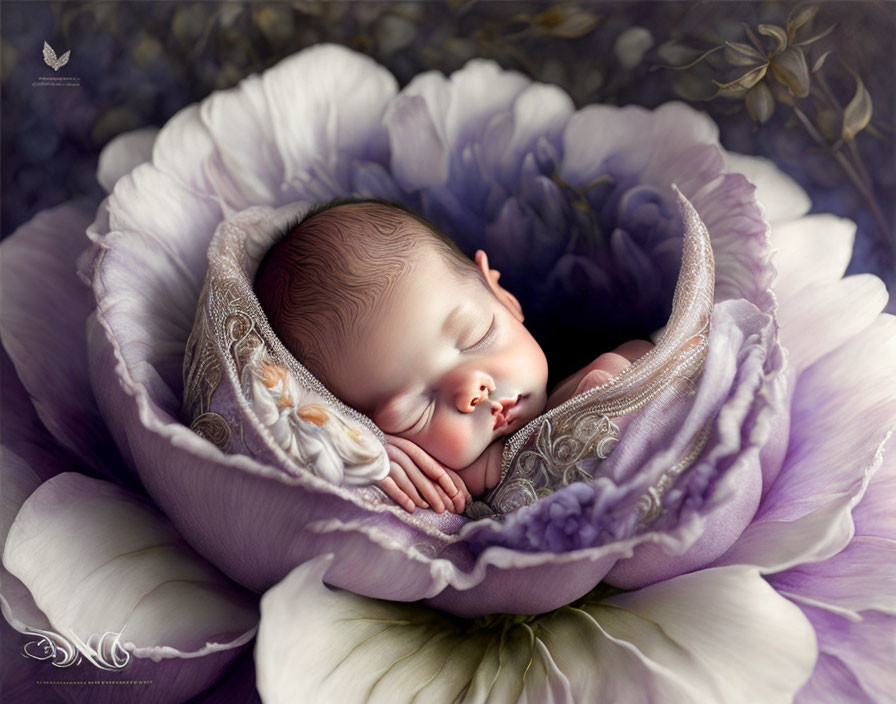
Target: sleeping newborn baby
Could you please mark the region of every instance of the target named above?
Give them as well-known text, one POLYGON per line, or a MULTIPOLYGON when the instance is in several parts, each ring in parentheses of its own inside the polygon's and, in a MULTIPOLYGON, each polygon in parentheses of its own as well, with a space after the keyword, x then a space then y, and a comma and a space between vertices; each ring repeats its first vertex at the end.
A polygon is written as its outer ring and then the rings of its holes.
POLYGON ((386 435, 391 474, 379 483, 384 492, 409 512, 418 507, 461 512, 469 500, 498 484, 505 438, 542 412, 590 388, 604 383, 653 346, 645 341, 628 342, 562 382, 548 399, 546 389, 548 370, 544 353, 523 324, 523 313, 517 299, 499 283, 500 273, 490 267, 486 253, 479 249, 472 261, 432 224, 403 207, 380 200, 337 201, 313 209, 267 252, 255 278, 255 291, 274 330, 289 351, 343 402, 368 416, 386 435))

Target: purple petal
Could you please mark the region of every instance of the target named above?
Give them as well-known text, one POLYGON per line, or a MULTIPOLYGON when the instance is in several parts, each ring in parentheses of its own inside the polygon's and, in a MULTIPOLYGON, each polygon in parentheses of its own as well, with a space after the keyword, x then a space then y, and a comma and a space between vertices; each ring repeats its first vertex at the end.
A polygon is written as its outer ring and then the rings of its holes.
POLYGON ((841 704, 846 701, 852 704, 879 704, 879 700, 873 699, 862 687, 847 665, 834 656, 821 652, 811 678, 799 692, 794 700, 795 704, 841 704))
POLYGON ((874 612, 863 613, 859 621, 824 609, 801 605, 817 634, 821 657, 807 688, 796 701, 801 702, 815 702, 810 693, 817 692, 821 684, 829 688, 823 696, 832 702, 884 702, 891 701, 896 684, 893 663, 896 659, 896 616, 874 612))
POLYGON ((839 610, 852 612, 855 618, 860 618, 859 613, 870 609, 896 615, 896 541, 876 537, 856 536, 843 551, 825 561, 796 566, 786 571, 769 577, 770 583, 780 592, 797 600, 805 599, 812 603, 822 602, 839 610))
POLYGON ((78 278, 76 260, 89 244, 85 232, 91 220, 90 208, 84 203, 65 205, 41 212, 2 243, 2 313, 0 317, 0 334, 18 375, 44 424, 58 441, 88 465, 108 476, 120 474, 123 468, 95 404, 89 380, 86 350, 85 324, 91 305, 89 291, 78 278))
POLYGON ((880 381, 896 377, 896 317, 881 315, 865 332, 815 363, 800 376, 794 392, 788 453, 780 475, 761 505, 755 520, 721 562, 757 564, 770 571, 778 571, 792 565, 827 558, 843 549, 852 537, 853 527, 850 512, 864 494, 870 478, 881 465, 884 445, 891 430, 896 424, 896 399, 888 385, 880 381))
POLYGON ((872 536, 896 541, 896 522, 893 518, 893 507, 896 503, 896 450, 894 436, 891 436, 886 447, 882 464, 871 478, 866 492, 852 514, 855 526, 855 534, 859 536, 872 536))
POLYGON ((41 481, 48 479, 58 473, 77 469, 79 464, 73 456, 56 443, 38 416, 31 399, 18 377, 14 367, 4 349, 0 348, 0 394, 3 400, 2 417, 2 431, 0 435, 4 448, 23 459, 39 477, 41 481))
POLYGON ((448 174, 448 164, 443 141, 434 123, 424 97, 417 95, 401 95, 391 102, 384 118, 384 124, 389 133, 391 161, 390 168, 400 186, 408 192, 444 183, 448 174))
POLYGON ((512 119, 513 131, 508 142, 500 152, 492 151, 487 161, 487 168, 494 169, 495 177, 509 188, 513 188, 518 182, 520 170, 523 160, 527 154, 535 151, 539 142, 546 140, 558 148, 561 143, 563 130, 574 110, 573 102, 567 94, 556 86, 535 83, 524 89, 516 98, 513 104, 512 119))

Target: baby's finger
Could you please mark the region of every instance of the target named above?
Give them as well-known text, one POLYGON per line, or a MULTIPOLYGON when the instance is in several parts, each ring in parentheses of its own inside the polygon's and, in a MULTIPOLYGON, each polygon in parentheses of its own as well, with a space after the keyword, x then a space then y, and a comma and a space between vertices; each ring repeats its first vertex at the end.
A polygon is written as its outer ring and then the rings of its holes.
POLYGON ((442 489, 440 485, 434 483, 432 485, 442 501, 449 512, 456 513, 457 510, 452 499, 448 497, 444 490, 442 489))
POLYGON ((438 513, 442 513, 446 507, 446 503, 436 489, 437 485, 424 474, 419 469, 416 465, 412 464, 404 467, 409 479, 420 492, 423 497, 429 502, 431 508, 438 513))
POLYGON ((458 491, 451 499, 456 513, 459 513, 463 511, 467 503, 471 501, 472 497, 467 489, 465 484, 460 476, 455 472, 448 470, 448 474, 454 483, 458 491))
POLYGON ((413 483, 408 477, 403 467, 398 462, 392 461, 390 464, 390 473, 389 477, 394 481, 398 488, 402 491, 418 506, 422 508, 428 508, 429 506, 420 495, 413 483))
POLYGON ((457 490, 457 488, 447 473, 447 468, 424 451, 415 444, 409 442, 406 446, 402 444, 402 448, 424 474, 441 486, 447 495, 453 497, 457 490))
POLYGON ((415 504, 396 484, 392 477, 387 477, 378 483, 378 484, 383 491, 400 506, 409 512, 413 512, 415 508, 415 504))
POLYGON ((439 513, 444 511, 444 504, 434 489, 434 484, 420 470, 404 450, 396 445, 387 445, 387 454, 393 462, 397 463, 403 470, 411 484, 415 487, 434 510, 439 513))

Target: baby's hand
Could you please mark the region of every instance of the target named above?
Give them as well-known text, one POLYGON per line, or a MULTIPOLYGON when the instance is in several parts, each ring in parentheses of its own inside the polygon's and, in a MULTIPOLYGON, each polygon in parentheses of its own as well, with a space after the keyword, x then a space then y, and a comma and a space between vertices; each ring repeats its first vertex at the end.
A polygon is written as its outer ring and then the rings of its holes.
POLYGON ((384 492, 410 513, 417 507, 431 508, 438 513, 443 512, 446 508, 450 511, 460 513, 471 499, 470 494, 459 475, 436 460, 410 440, 386 434, 386 450, 390 460, 390 475, 377 483, 384 492))

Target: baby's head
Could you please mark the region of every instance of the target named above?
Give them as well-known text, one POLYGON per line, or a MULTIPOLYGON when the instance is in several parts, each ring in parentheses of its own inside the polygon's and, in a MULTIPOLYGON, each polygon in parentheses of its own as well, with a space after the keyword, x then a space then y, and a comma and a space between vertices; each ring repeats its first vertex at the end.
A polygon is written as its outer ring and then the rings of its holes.
POLYGON ((259 267, 254 289, 273 328, 288 349, 339 398, 371 418, 384 432, 409 439, 447 466, 458 470, 472 463, 495 439, 518 429, 541 412, 546 400, 547 363, 541 348, 522 324, 523 316, 517 299, 498 283, 499 272, 490 269, 486 255, 480 251, 473 262, 429 222, 398 205, 376 200, 331 203, 313 210, 270 249, 259 267))

